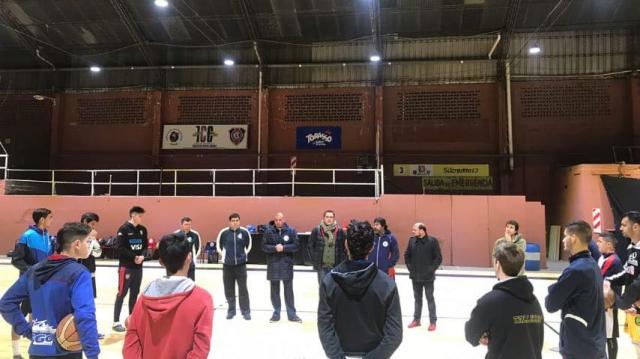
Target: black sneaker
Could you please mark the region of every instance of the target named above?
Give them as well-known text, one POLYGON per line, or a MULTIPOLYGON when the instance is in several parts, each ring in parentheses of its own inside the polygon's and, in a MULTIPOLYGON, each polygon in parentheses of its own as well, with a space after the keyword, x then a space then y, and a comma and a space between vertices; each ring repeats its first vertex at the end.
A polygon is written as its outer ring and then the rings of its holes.
POLYGON ((280 320, 280 315, 275 313, 274 313, 270 319, 270 323, 277 322, 280 320))
POLYGON ((249 314, 242 314, 242 315, 245 320, 251 320, 251 315, 249 314))
POLYGON ((125 332, 126 330, 126 328, 120 323, 115 323, 112 328, 113 331, 118 332, 125 332))
POLYGON ((293 322, 302 323, 302 319, 297 316, 295 316, 290 318, 289 317, 289 321, 293 322))
POLYGON ((235 317, 235 313, 228 312, 230 313, 227 313, 226 319, 228 319, 229 320, 234 318, 235 317))
POLYGON ((20 354, 16 354, 18 355, 13 355, 13 359, 23 359, 23 356, 20 354))

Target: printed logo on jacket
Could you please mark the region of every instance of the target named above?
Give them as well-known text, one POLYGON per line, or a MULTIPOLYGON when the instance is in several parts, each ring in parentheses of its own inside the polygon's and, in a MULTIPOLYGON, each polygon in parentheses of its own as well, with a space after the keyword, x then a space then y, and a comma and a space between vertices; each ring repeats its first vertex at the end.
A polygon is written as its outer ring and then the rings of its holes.
POLYGON ((296 127, 296 149, 341 149, 341 127, 296 127))

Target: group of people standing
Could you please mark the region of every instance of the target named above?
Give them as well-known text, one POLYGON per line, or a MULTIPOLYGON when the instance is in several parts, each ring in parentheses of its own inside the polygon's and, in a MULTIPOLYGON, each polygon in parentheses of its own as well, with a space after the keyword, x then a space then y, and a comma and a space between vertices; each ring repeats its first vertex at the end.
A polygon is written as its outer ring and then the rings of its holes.
MULTIPOLYGON (((319 284, 318 334, 328 358, 358 357, 389 358, 402 342, 402 319, 394 269, 399 257, 398 242, 381 216, 372 222, 354 220, 344 229, 339 226, 332 210, 326 210, 319 225, 312 229, 308 245, 319 284)), ((180 229, 161 238, 158 248, 160 264, 166 269, 166 276, 154 280, 139 295, 148 237, 143 223, 144 209, 137 206, 130 208, 129 219, 118 230, 118 289, 114 309, 114 331, 126 331, 123 353, 124 358, 159 357, 207 357, 210 347, 214 301, 209 293, 195 284, 195 261, 203 240, 188 217, 182 218, 180 229), (120 313, 127 293, 129 297, 129 317, 120 323, 120 313)), ((83 214, 80 222, 63 224, 54 241, 48 230, 53 218, 50 210, 41 207, 33 212, 34 223, 18 240, 11 261, 20 271, 20 278, 0 299, 0 314, 12 325, 14 338, 25 336, 32 340, 31 358, 82 358, 82 352, 67 352, 55 343, 57 326, 65 315, 72 312, 86 358, 96 358, 99 353, 98 334, 95 312, 95 257, 101 256, 95 229, 99 216, 90 212, 83 214)), ((584 221, 571 222, 564 229, 563 248, 571 254, 569 265, 548 291, 544 304, 548 312, 561 311, 560 353, 566 358, 616 358, 617 309, 635 313, 639 311, 640 286, 638 257, 640 253, 640 212, 632 211, 624 215, 620 228, 622 234, 631 240, 628 258, 624 266, 615 253, 615 237, 603 233, 593 245, 591 227, 584 221)), ((478 301, 465 326, 465 337, 471 345, 488 345, 487 358, 541 358, 544 317, 530 281, 523 275, 526 243, 520 234, 518 222, 511 220, 505 225, 505 235, 494 244, 492 259, 498 284, 478 301)), ((300 248, 297 231, 286 223, 283 213, 278 212, 266 228, 260 246, 267 256, 267 278, 270 282, 273 311, 270 322, 279 322, 281 310, 280 283, 283 283, 287 318, 293 322, 302 322, 296 311, 293 291, 294 255, 300 248)), ((443 261, 438 239, 429 235, 425 223, 415 223, 404 256, 414 293, 414 313, 409 328, 421 326, 423 291, 427 300, 429 312, 429 331, 436 330, 437 319, 434 292, 435 273, 443 261)), ((246 264, 252 245, 251 233, 240 225, 240 214, 229 215, 229 225, 220 231, 216 240, 223 265, 224 292, 228 303, 227 320, 236 316, 236 284, 241 316, 251 321, 246 264)), ((21 358, 17 342, 13 340, 14 358, 21 358)))

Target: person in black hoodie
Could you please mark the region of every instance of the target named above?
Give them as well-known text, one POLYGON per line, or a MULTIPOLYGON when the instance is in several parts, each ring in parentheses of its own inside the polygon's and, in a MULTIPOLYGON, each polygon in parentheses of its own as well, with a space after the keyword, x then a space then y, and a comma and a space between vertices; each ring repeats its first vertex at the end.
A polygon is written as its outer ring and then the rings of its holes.
POLYGON ((123 332, 127 329, 121 324, 119 320, 124 298, 129 290, 129 315, 133 312, 141 285, 144 256, 148 246, 148 237, 147 230, 141 223, 145 212, 143 208, 135 206, 129 210, 130 220, 124 223, 118 230, 117 236, 119 260, 118 279, 118 289, 114 309, 114 324, 112 329, 117 332, 123 332))
POLYGON ((397 287, 394 280, 378 269, 375 264, 366 260, 367 256, 373 248, 374 232, 369 222, 352 221, 348 227, 346 244, 348 259, 340 264, 324 277, 320 286, 320 294, 317 325, 320 339, 327 357, 331 359, 341 359, 347 356, 353 356, 374 359, 390 358, 402 341, 402 317, 397 287))
POLYGON ((414 236, 410 238, 404 257, 412 282, 415 302, 414 307, 414 320, 409 324, 408 328, 413 328, 421 325, 420 321, 422 312, 422 293, 424 292, 427 300, 430 320, 429 331, 435 331, 437 318, 435 300, 433 294, 434 290, 435 272, 442 262, 442 256, 438 240, 434 237, 428 236, 425 224, 421 223, 416 223, 413 227, 412 231, 414 236))
POLYGON ((466 339, 473 347, 482 344, 488 346, 487 359, 506 359, 510 358, 529 359, 540 359, 544 336, 543 315, 541 307, 533 292, 533 287, 526 276, 518 276, 524 262, 524 252, 516 244, 503 241, 496 244, 492 256, 496 277, 500 283, 495 285, 491 291, 480 298, 465 325, 465 333, 466 339))
POLYGON ((326 210, 323 215, 323 219, 319 225, 312 229, 309 239, 308 247, 311 254, 313 267, 317 272, 319 285, 326 274, 345 259, 346 253, 344 243, 345 233, 335 221, 335 213, 331 210, 326 210))
POLYGON ((548 288, 548 295, 545 300, 545 306, 549 314, 561 310, 560 342, 560 352, 564 359, 606 359, 606 340, 603 283, 600 269, 588 249, 592 234, 591 226, 584 221, 576 221, 567 225, 564 231, 563 246, 571 254, 569 266, 562 273, 557 282, 548 288))

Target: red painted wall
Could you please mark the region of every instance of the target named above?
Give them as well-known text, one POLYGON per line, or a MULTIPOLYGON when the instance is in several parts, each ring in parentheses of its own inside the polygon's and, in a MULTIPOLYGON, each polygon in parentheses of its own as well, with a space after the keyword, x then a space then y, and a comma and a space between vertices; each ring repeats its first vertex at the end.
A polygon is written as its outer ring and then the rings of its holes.
POLYGON ((37 207, 48 207, 54 212, 53 233, 65 222, 78 220, 83 211, 94 211, 102 217, 98 227, 101 236, 113 235, 118 227, 127 219, 129 207, 139 205, 146 209, 145 222, 151 237, 157 238, 176 229, 180 218, 186 215, 193 218, 195 228, 203 235, 205 240, 212 240, 219 229, 228 224, 227 219, 231 212, 240 212, 243 225, 267 223, 277 211, 283 211, 287 222, 301 232, 310 230, 320 222, 324 209, 335 209, 338 222, 344 225, 353 218, 372 220, 379 215, 385 217, 390 228, 400 242, 401 259, 414 223, 420 221, 427 225, 429 234, 439 238, 442 248, 444 264, 462 266, 490 266, 491 246, 504 230, 504 221, 514 217, 522 223, 522 231, 528 241, 540 244, 545 254, 544 208, 540 203, 525 202, 524 197, 480 196, 449 196, 387 195, 377 200, 370 198, 343 198, 300 197, 292 198, 270 197, 124 197, 20 196, 0 196, 0 251, 5 252, 11 249, 19 236, 31 222, 31 211, 37 207))

